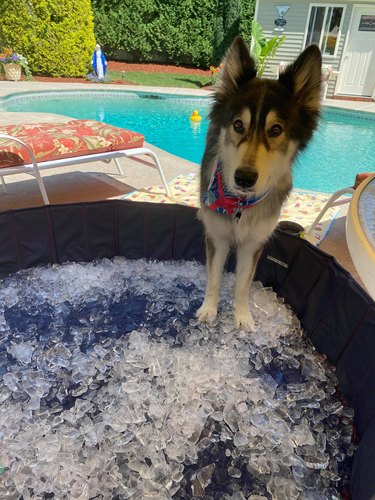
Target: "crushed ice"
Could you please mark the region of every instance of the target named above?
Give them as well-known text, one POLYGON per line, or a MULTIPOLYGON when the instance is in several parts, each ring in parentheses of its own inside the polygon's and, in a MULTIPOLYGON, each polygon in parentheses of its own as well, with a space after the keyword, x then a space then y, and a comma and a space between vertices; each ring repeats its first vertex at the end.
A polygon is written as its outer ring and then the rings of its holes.
POLYGON ((251 334, 235 331, 231 311, 232 275, 226 274, 222 290, 222 308, 217 322, 210 326, 197 323, 193 316, 202 299, 205 283, 205 268, 195 263, 158 263, 117 258, 85 264, 68 264, 23 271, 3 280, 1 285, 0 330, 0 498, 117 499, 166 498, 244 499, 311 500, 338 498, 347 481, 354 446, 352 442, 352 410, 342 405, 336 394, 336 381, 331 369, 304 336, 292 311, 269 290, 256 283, 252 285, 251 298, 257 330, 251 334))

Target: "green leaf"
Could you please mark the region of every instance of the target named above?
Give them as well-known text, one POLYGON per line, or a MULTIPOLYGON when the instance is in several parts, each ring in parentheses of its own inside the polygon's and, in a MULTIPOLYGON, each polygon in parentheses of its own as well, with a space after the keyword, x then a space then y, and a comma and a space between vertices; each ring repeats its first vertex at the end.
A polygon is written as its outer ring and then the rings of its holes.
POLYGON ((263 47, 265 45, 266 41, 263 28, 260 23, 254 20, 252 21, 251 30, 251 34, 253 41, 263 47))
POLYGON ((256 41, 255 40, 252 48, 251 55, 256 59, 254 60, 259 61, 260 58, 262 53, 263 47, 256 41))
POLYGON ((285 40, 285 36, 281 37, 276 37, 272 38, 269 42, 269 56, 272 57, 274 56, 277 50, 284 41, 285 40))
POLYGON ((7 468, 5 467, 0 466, 0 475, 4 473, 7 468))

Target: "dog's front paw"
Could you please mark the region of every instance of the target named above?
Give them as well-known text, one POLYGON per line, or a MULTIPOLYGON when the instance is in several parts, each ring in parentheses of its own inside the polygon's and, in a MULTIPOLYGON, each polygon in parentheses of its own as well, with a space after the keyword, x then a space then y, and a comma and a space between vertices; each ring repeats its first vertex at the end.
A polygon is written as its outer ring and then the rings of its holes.
POLYGON ((214 321, 216 319, 217 313, 217 309, 218 308, 213 305, 203 302, 202 306, 197 310, 196 314, 196 318, 201 322, 206 322, 210 323, 214 321))
POLYGON ((234 313, 235 324, 237 329, 241 330, 250 331, 248 332, 254 331, 255 327, 255 324, 253 318, 251 314, 248 310, 244 310, 240 311, 236 310, 234 313))

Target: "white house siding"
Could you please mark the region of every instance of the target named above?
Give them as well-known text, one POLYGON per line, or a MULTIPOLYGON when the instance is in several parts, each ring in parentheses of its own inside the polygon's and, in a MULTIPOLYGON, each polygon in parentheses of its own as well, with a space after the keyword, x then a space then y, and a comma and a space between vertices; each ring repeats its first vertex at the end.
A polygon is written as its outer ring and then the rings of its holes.
MULTIPOLYGON (((276 35, 285 35, 286 39, 278 50, 275 58, 269 60, 263 76, 268 77, 275 77, 280 61, 291 62, 300 54, 304 47, 303 47, 310 4, 318 4, 341 5, 345 6, 344 18, 342 28, 337 55, 334 57, 323 56, 323 64, 332 65, 334 72, 338 72, 340 68, 342 54, 345 42, 345 38, 348 31, 352 10, 353 4, 345 2, 333 1, 322 2, 316 1, 311 2, 304 0, 297 1, 279 2, 267 0, 258 0, 258 4, 257 19, 264 28, 267 39, 276 35), (278 16, 276 5, 289 5, 290 7, 288 11, 284 17, 287 22, 284 32, 275 31, 274 21, 278 16)), ((327 94, 328 97, 333 95, 336 81, 337 74, 333 74, 329 82, 327 94)))

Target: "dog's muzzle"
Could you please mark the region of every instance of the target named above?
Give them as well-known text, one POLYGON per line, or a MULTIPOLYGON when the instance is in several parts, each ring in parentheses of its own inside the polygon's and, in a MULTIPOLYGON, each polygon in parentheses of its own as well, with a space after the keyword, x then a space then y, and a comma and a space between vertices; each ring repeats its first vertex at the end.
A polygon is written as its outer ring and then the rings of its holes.
POLYGON ((234 178, 235 182, 239 188, 246 190, 248 190, 252 187, 254 186, 257 181, 258 177, 257 173, 251 170, 237 169, 234 174, 234 178))

